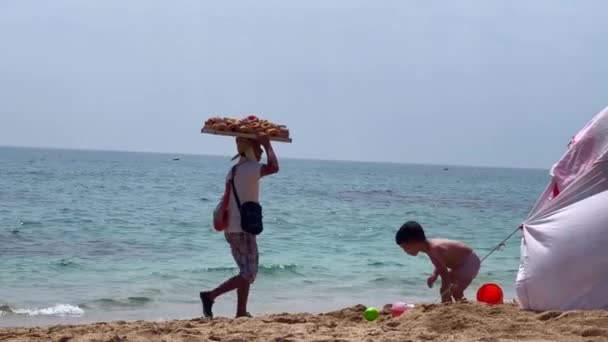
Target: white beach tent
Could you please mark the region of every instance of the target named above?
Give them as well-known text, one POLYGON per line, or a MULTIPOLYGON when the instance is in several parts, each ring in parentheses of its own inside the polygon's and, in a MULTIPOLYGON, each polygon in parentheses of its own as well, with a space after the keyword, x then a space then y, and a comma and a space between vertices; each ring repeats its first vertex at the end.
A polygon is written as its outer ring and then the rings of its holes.
POLYGON ((517 293, 520 304, 524 309, 543 310, 608 309, 608 108, 606 108, 582 129, 572 140, 566 153, 551 169, 551 182, 523 224, 523 232, 520 267, 516 282, 517 293))

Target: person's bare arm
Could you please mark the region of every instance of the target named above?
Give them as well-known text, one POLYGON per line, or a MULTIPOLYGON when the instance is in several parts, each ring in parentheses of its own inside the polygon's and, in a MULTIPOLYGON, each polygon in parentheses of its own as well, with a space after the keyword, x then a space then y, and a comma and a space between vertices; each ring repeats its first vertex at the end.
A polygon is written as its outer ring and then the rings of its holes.
POLYGON ((435 268, 433 272, 429 278, 427 280, 427 284, 429 288, 432 288, 439 275, 437 268, 435 268))
POLYGON ((431 260, 436 269, 436 273, 441 277, 442 281, 440 292, 442 298, 442 302, 451 302, 451 279, 449 271, 445 263, 440 255, 432 248, 428 253, 431 260))
POLYGON ((261 145, 264 149, 266 153, 267 157, 267 164, 262 165, 261 172, 261 177, 263 177, 277 173, 279 170, 279 165, 278 160, 267 135, 260 135, 258 138, 261 145))

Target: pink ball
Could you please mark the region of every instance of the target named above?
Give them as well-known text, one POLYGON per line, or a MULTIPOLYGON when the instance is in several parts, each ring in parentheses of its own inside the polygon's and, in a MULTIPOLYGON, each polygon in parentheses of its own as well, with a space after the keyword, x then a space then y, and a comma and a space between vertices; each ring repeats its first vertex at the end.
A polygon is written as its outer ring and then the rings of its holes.
POLYGON ((414 305, 405 303, 406 302, 397 302, 392 305, 391 309, 391 313, 392 317, 398 317, 405 313, 414 307, 414 305))

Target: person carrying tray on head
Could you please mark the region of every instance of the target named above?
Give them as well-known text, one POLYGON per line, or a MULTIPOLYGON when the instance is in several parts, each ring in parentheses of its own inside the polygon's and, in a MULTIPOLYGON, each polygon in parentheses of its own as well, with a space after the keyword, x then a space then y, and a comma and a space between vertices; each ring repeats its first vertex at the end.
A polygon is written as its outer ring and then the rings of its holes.
POLYGON ((239 275, 232 277, 211 291, 200 293, 204 317, 213 317, 212 307, 216 298, 230 291, 237 290, 237 308, 236 317, 251 317, 247 310, 247 306, 250 286, 255 280, 258 270, 258 251, 256 235, 260 233, 262 228, 261 217, 261 208, 259 204, 259 184, 262 177, 274 174, 279 171, 279 164, 267 134, 260 134, 257 140, 238 137, 236 141, 238 154, 232 160, 238 159, 237 163, 227 175, 227 183, 231 189, 228 207, 228 223, 224 233, 235 261, 239 269, 239 275), (267 153, 267 164, 260 163, 263 152, 262 146, 267 153))

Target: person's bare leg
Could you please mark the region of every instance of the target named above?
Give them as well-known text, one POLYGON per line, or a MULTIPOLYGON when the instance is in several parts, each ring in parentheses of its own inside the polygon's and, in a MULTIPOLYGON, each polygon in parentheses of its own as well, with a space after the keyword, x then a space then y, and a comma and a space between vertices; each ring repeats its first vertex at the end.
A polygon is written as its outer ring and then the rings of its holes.
POLYGON ((237 310, 236 317, 247 317, 248 315, 247 308, 249 292, 250 292, 250 284, 247 280, 245 285, 240 286, 237 290, 237 310))
POLYGON ((455 301, 458 302, 462 301, 464 298, 464 289, 461 284, 456 284, 452 289, 452 295, 455 301))
POLYGON ((471 283, 473 279, 466 274, 462 274, 458 272, 452 272, 453 285, 452 290, 452 295, 455 301, 458 302, 465 300, 464 295, 465 291, 471 283))
POLYGON ((233 290, 241 288, 245 286, 249 287, 249 282, 240 276, 236 276, 231 278, 213 290, 209 292, 201 292, 200 297, 203 307, 203 312, 204 316, 209 318, 213 318, 213 314, 212 309, 215 299, 220 296, 224 294, 233 290))
POLYGON ((443 303, 451 303, 452 301, 452 290, 454 286, 453 281, 454 283, 454 275, 452 270, 448 270, 448 274, 450 278, 452 284, 451 284, 450 288, 444 289, 440 289, 440 294, 442 302, 443 303))
POLYGON ((245 279, 239 275, 240 276, 235 276, 231 278, 219 286, 215 289, 207 293, 209 297, 212 301, 213 300, 222 295, 233 290, 241 288, 245 285, 249 288, 249 283, 245 279))
POLYGON ((477 275, 481 266, 481 262, 476 254, 472 254, 465 262, 462 268, 452 272, 453 277, 453 281, 456 285, 454 290, 452 292, 454 299, 458 302, 466 302, 464 295, 465 290, 469 287, 477 275))

